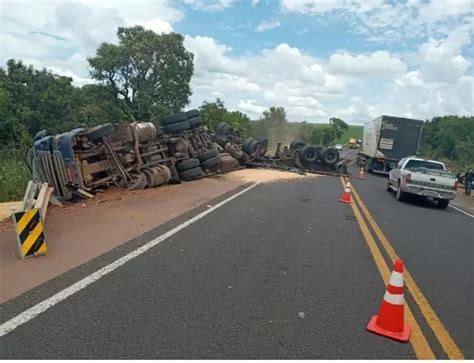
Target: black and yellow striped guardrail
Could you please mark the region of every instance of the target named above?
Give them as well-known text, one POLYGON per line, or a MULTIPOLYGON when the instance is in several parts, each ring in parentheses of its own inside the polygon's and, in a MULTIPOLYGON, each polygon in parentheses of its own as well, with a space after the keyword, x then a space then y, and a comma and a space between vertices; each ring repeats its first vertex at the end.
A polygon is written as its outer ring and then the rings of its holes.
POLYGON ((15 230, 17 237, 20 256, 22 259, 28 257, 39 255, 47 252, 47 247, 45 238, 44 227, 40 214, 40 208, 34 208, 27 211, 22 211, 13 213, 12 216, 15 226, 15 230))

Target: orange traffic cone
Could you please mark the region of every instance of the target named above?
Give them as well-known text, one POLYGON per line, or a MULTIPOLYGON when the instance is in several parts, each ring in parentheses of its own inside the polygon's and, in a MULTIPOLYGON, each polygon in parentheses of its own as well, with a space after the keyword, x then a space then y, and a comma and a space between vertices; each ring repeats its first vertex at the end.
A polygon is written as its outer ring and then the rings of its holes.
POLYGON ((359 175, 359 179, 364 180, 366 179, 365 176, 364 168, 362 167, 361 167, 359 175))
POLYGON ((350 186, 350 184, 348 181, 344 190, 342 197, 338 200, 345 203, 353 203, 350 186))
POLYGON ((404 291, 403 272, 404 266, 402 260, 397 260, 394 264, 394 268, 383 299, 379 309, 378 315, 374 315, 370 320, 366 329, 371 332, 403 342, 408 342, 411 331, 411 327, 404 324, 404 291))

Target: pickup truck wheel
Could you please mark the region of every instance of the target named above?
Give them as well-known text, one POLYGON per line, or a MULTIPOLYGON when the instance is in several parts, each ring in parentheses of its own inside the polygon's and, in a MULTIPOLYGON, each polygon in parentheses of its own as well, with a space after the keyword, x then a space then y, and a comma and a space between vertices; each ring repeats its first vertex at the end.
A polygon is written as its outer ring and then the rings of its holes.
POLYGON ((437 199, 437 207, 441 209, 445 209, 447 208, 449 204, 449 200, 447 199, 437 199))
POLYGON ((402 192, 400 186, 397 189, 396 198, 397 200, 403 202, 401 201, 405 201, 406 197, 406 193, 402 192))

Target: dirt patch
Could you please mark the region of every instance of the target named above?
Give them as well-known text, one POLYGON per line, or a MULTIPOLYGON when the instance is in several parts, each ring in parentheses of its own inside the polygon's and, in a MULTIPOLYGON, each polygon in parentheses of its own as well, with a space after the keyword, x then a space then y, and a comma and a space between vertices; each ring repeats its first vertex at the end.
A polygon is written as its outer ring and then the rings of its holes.
POLYGON ((303 175, 295 173, 268 169, 245 169, 241 170, 237 170, 221 176, 224 179, 230 181, 237 181, 246 183, 253 182, 269 183, 271 182, 291 180, 297 179, 308 178, 317 178, 318 176, 314 174, 309 174, 303 175))
POLYGON ((10 217, 13 210, 18 210, 23 202, 19 201, 17 202, 8 202, 0 203, 0 220, 2 220, 10 217))

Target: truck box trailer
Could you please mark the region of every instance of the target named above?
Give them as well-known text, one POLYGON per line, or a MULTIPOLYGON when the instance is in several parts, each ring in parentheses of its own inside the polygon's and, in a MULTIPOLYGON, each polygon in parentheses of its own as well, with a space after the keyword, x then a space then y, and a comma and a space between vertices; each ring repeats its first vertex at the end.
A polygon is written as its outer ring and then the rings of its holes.
POLYGON ((367 123, 364 126, 362 142, 357 158, 357 165, 362 166, 369 172, 388 174, 391 169, 395 167, 400 159, 407 156, 415 155, 419 147, 421 136, 423 121, 419 120, 383 115, 367 123))

